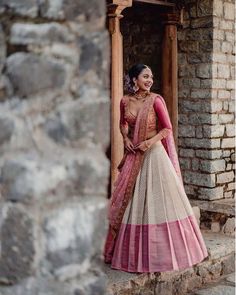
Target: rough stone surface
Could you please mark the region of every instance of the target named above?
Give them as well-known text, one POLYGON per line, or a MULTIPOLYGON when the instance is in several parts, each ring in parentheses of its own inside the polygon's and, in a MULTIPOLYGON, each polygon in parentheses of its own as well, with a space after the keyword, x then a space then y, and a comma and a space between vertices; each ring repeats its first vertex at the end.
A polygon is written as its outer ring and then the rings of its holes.
POLYGON ((15 23, 11 29, 10 42, 13 44, 19 44, 23 45, 34 44, 40 44, 40 45, 56 43, 65 43, 74 41, 74 36, 69 32, 68 28, 64 26, 57 23, 39 24, 33 24, 15 23))
POLYGON ((4 143, 9 140, 10 140, 11 137, 14 129, 14 123, 10 118, 4 117, 0 117, 0 127, 1 125, 0 134, 0 145, 4 143))
POLYGON ((56 272, 64 266, 73 265, 80 265, 78 272, 84 272, 83 267, 89 266, 89 257, 93 255, 101 248, 103 240, 101 239, 104 234, 104 229, 99 221, 101 216, 103 215, 106 208, 106 204, 105 199, 98 207, 87 200, 77 205, 76 204, 58 209, 51 213, 49 217, 46 218, 44 226, 45 236, 46 237, 47 261, 49 264, 49 269, 54 272, 56 272), (97 219, 96 223, 92 222, 97 219))
POLYGON ((90 1, 89 3, 83 0, 78 3, 73 2, 75 1, 69 0, 50 0, 48 1, 42 1, 41 4, 41 12, 44 17, 56 19, 60 19, 65 18, 68 20, 75 20, 80 18, 84 18, 90 20, 103 17, 105 9, 105 1, 99 2, 95 0, 90 1))
POLYGON ((228 295, 234 295, 235 293, 235 287, 231 286, 227 286, 221 285, 222 286, 218 286, 205 289, 200 290, 195 292, 194 295, 223 295, 221 294, 228 295))
POLYGON ((14 92, 18 95, 22 97, 26 97, 33 94, 37 93, 40 91, 48 90, 52 91, 57 89, 61 89, 65 83, 66 77, 66 71, 65 66, 56 60, 49 58, 39 56, 34 54, 20 53, 16 53, 7 58, 7 73, 10 80, 14 88, 14 92))
POLYGON ((22 1, 14 0, 1 0, 0 3, 0 12, 2 13, 9 12, 14 14, 14 13, 19 15, 32 17, 36 17, 38 13, 38 9, 37 2, 36 0, 20 0, 22 1))
POLYGON ((26 277, 34 274, 36 249, 35 241, 36 235, 34 225, 33 217, 27 212, 26 208, 19 206, 11 206, 8 208, 4 208, 4 216, 1 227, 1 248, 0 271, 0 282, 14 283, 26 277))
POLYGON ((102 251, 107 226, 106 221, 106 209, 109 179, 109 167, 110 119, 110 96, 109 65, 110 61, 109 34, 105 26, 106 12, 106 1, 36 0, 0 0, 1 27, 0 32, 0 204, 0 295, 7 295, 66 295, 105 295, 106 281, 101 269, 102 251))

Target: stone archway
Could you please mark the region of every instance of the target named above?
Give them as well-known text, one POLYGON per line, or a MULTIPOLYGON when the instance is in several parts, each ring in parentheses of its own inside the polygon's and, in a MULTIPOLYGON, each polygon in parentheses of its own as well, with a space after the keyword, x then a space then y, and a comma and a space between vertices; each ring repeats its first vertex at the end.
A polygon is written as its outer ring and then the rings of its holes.
POLYGON ((146 0, 114 0, 108 2, 107 6, 108 8, 109 31, 111 35, 111 120, 112 124, 111 129, 111 183, 114 183, 117 175, 117 167, 123 155, 123 147, 122 138, 119 129, 119 106, 120 100, 123 95, 123 39, 120 28, 120 20, 123 18, 122 11, 127 8, 131 8, 138 3, 145 3, 151 5, 157 5, 160 7, 165 7, 165 12, 161 14, 163 28, 162 49, 162 72, 161 93, 165 98, 172 122, 175 139, 177 146, 178 130, 178 106, 177 83, 177 26, 180 22, 180 10, 177 9, 175 3, 166 1, 146 0))

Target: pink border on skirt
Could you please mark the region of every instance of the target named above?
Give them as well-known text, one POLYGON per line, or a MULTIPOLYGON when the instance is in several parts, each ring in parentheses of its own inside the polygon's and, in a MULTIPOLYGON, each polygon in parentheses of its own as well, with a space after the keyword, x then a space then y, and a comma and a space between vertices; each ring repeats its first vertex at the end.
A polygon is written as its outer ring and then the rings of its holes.
POLYGON ((142 225, 126 224, 122 224, 116 244, 111 266, 112 268, 132 272, 157 272, 174 270, 178 270, 190 267, 195 264, 203 260, 208 254, 201 232, 194 215, 192 215, 180 220, 172 221, 159 224, 148 224, 142 225))

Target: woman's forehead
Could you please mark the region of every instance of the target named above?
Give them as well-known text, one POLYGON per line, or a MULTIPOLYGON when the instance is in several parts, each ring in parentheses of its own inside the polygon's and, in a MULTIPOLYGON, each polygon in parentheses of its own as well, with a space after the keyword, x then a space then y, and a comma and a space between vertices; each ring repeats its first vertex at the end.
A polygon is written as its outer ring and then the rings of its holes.
POLYGON ((141 74, 145 74, 152 75, 152 73, 151 69, 147 68, 146 68, 142 70, 141 74))

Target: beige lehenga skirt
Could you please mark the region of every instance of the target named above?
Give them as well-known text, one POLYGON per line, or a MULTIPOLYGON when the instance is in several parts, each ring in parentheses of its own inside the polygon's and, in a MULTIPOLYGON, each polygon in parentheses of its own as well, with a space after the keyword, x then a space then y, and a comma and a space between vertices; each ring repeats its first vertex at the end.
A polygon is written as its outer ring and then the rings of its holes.
POLYGON ((124 270, 130 272, 151 272, 175 270, 183 269, 191 266, 201 261, 208 256, 207 250, 192 208, 183 186, 161 141, 157 141, 145 154, 144 160, 136 181, 133 196, 126 209, 116 243, 113 257, 111 267, 117 269, 124 270))

